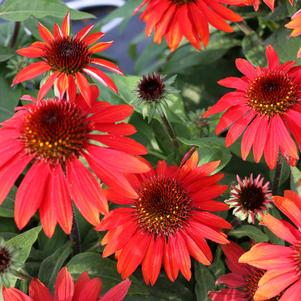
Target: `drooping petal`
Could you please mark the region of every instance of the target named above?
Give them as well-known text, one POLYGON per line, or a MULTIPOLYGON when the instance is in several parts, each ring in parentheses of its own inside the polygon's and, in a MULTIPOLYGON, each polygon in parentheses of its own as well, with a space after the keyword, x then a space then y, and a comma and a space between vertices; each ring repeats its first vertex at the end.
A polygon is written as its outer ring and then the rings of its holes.
POLYGON ((52 301, 72 301, 73 296, 74 292, 74 283, 70 273, 68 272, 67 268, 63 268, 59 272, 55 282, 54 291, 54 300, 52 301))
POLYGON ((47 62, 42 61, 40 62, 32 63, 20 71, 16 76, 13 81, 12 85, 15 85, 24 81, 29 80, 42 74, 50 70, 51 70, 51 66, 46 63, 47 62))
POLYGON ((109 290, 104 296, 99 299, 99 301, 123 301, 130 287, 131 283, 132 282, 128 279, 126 279, 109 290))
POLYGON ((49 290, 41 281, 37 279, 33 279, 30 283, 29 290, 29 294, 31 298, 35 301, 53 301, 52 296, 49 290))
POLYGON ((15 222, 19 229, 22 229, 27 224, 29 220, 35 213, 40 206, 44 199, 46 194, 46 188, 49 183, 49 176, 50 172, 48 163, 44 163, 43 161, 39 161, 34 163, 27 173, 21 184, 18 189, 16 194, 15 209, 15 222), (30 206, 28 206, 28 200, 30 200, 30 206))

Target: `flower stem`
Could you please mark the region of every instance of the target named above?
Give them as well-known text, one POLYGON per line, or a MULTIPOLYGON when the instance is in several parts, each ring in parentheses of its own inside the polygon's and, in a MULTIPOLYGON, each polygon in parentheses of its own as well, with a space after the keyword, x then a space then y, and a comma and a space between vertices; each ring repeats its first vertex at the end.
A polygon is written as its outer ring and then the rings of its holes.
POLYGON ((80 253, 81 251, 81 241, 79 228, 78 224, 77 219, 74 208, 73 209, 73 220, 71 232, 69 237, 71 242, 74 244, 74 255, 80 253))
POLYGON ((176 137, 174 130, 171 125, 166 116, 163 112, 161 115, 161 117, 162 121, 165 128, 167 132, 170 137, 173 144, 176 150, 180 149, 179 148, 179 144, 176 137))
POLYGON ((281 156, 279 156, 277 161, 276 168, 274 174, 272 185, 272 194, 274 195, 278 194, 279 190, 280 182, 282 167, 282 161, 281 156))
POLYGON ((13 34, 10 41, 9 46, 10 48, 14 48, 16 43, 17 38, 19 34, 20 30, 21 23, 18 21, 19 22, 15 22, 13 34))
POLYGON ((239 29, 246 35, 249 35, 255 32, 244 22, 242 23, 238 23, 236 24, 239 29))

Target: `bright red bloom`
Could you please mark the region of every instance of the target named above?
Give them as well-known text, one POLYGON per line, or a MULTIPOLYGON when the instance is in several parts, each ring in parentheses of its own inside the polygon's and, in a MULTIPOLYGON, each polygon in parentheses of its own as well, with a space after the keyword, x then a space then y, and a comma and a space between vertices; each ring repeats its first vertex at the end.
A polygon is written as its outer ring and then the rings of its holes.
MULTIPOLYGON (((247 264, 238 263, 239 257, 243 255, 245 251, 237 244, 233 242, 229 244, 221 246, 226 256, 226 263, 231 272, 220 277, 218 279, 216 282, 217 285, 224 285, 228 286, 218 291, 213 291, 209 292, 209 298, 213 301, 254 301, 253 297, 258 287, 258 283, 265 271, 261 269, 255 268, 247 264)), ((275 301, 279 300, 279 295, 274 298, 270 299, 264 299, 267 301, 275 301)))
POLYGON ((4 200, 11 188, 26 166, 30 167, 17 191, 15 205, 15 220, 19 229, 23 228, 39 208, 42 225, 47 236, 52 237, 57 221, 66 233, 70 233, 72 222, 72 210, 71 199, 85 218, 93 225, 99 225, 99 212, 108 213, 107 203, 101 187, 96 178, 81 160, 85 159, 95 174, 106 184, 112 187, 116 187, 126 195, 130 197, 137 197, 136 193, 122 173, 145 172, 149 170, 148 166, 135 156, 145 154, 146 150, 142 145, 127 137, 135 132, 135 128, 129 124, 117 123, 131 115, 133 110, 131 106, 125 105, 112 105, 106 102, 97 102, 98 90, 96 86, 91 87, 93 101, 89 108, 81 95, 71 102, 65 100, 51 99, 34 102, 19 108, 12 118, 2 123, 0 131, 0 152, 1 156, 0 171, 0 204, 4 200))
POLYGON ((219 30, 227 32, 232 32, 233 30, 226 21, 227 20, 234 22, 243 21, 240 16, 223 5, 226 4, 235 4, 242 1, 234 0, 153 0, 144 0, 141 5, 134 11, 137 12, 145 5, 147 6, 141 15, 141 19, 146 23, 146 35, 149 37, 154 30, 154 43, 160 43, 164 37, 169 47, 173 52, 178 46, 184 36, 196 49, 201 49, 201 41, 205 48, 209 41, 210 34, 209 29, 209 23, 219 30))
POLYGON ((141 263, 145 282, 152 285, 156 282, 162 265, 164 266, 168 278, 173 282, 177 277, 180 270, 188 281, 191 276, 191 266, 190 255, 205 265, 210 265, 212 258, 212 254, 206 239, 222 244, 228 243, 227 236, 221 232, 222 228, 230 229, 231 225, 220 217, 208 212, 228 210, 228 206, 222 202, 212 200, 219 196, 226 190, 227 186, 217 184, 224 175, 220 174, 211 175, 220 162, 213 162, 197 167, 198 161, 197 152, 182 167, 167 166, 165 161, 159 161, 156 170, 152 169, 149 173, 141 175, 129 175, 128 179, 137 192, 137 198, 126 198, 117 190, 110 190, 107 197, 112 201, 126 206, 111 211, 103 220, 98 230, 102 231, 109 230, 101 242, 105 245, 103 256, 107 257, 115 253, 118 260, 117 269, 121 274, 122 278, 126 278, 132 274, 141 263))
POLYGON ((81 274, 75 284, 67 268, 63 268, 58 274, 56 280, 54 290, 54 297, 48 288, 38 279, 33 279, 30 284, 29 289, 29 296, 17 289, 13 288, 7 288, 3 287, 3 295, 4 301, 123 301, 132 282, 128 279, 123 281, 108 291, 104 296, 100 297, 102 285, 101 279, 99 278, 90 279, 87 273, 85 272, 81 274))
POLYGON ((17 50, 18 54, 31 58, 42 58, 42 61, 30 64, 18 73, 13 81, 13 85, 23 82, 50 71, 52 72, 39 91, 38 100, 41 100, 47 93, 54 84, 56 86, 62 99, 66 91, 68 95, 68 98, 76 93, 76 85, 88 104, 90 103, 90 93, 89 84, 84 74, 91 76, 114 91, 118 92, 117 88, 113 81, 103 72, 96 68, 91 64, 97 65, 119 74, 123 74, 118 67, 109 61, 102 59, 93 57, 93 54, 106 50, 112 45, 112 41, 96 43, 99 39, 103 37, 105 33, 97 32, 89 35, 89 32, 93 29, 93 25, 89 25, 81 30, 73 37, 70 36, 70 13, 68 12, 63 21, 61 29, 56 23, 54 26, 54 32, 53 34, 39 22, 38 28, 43 42, 36 42, 28 47, 17 50))
MULTIPOLYGON (((292 20, 287 24, 286 23, 286 27, 293 30, 290 36, 292 37, 296 37, 300 35, 301 35, 301 9, 292 16, 292 20)), ((297 55, 298 58, 301 58, 301 48, 300 48, 297 55)))
MULTIPOLYGON (((254 6, 254 10, 257 11, 259 8, 261 1, 262 0, 244 0, 244 5, 252 5, 254 6)), ((263 0, 263 1, 273 12, 275 5, 275 0, 263 0)), ((290 4, 292 5, 294 4, 294 0, 289 0, 290 4)))
POLYGON ((266 226, 277 236, 281 239, 291 244, 291 246, 274 245, 269 243, 260 243, 253 246, 250 250, 240 257, 239 262, 246 263, 260 269, 268 270, 260 280, 258 284, 259 287, 254 296, 254 300, 265 300, 276 296, 281 293, 283 294, 279 301, 291 301, 300 300, 301 292, 301 205, 301 198, 293 191, 285 191, 284 197, 274 195, 273 200, 275 204, 297 227, 295 227, 290 223, 284 220, 279 220, 269 214, 265 215, 261 222, 266 226))
POLYGON ((239 70, 244 76, 240 78, 236 77, 229 77, 219 81, 219 84, 226 87, 236 89, 236 91, 228 93, 221 98, 218 102, 205 113, 206 117, 217 113, 224 112, 216 129, 217 135, 229 127, 226 139, 226 146, 229 147, 242 135, 241 150, 242 157, 245 161, 253 145, 253 153, 255 161, 259 162, 264 152, 265 161, 272 170, 275 166, 278 158, 279 150, 283 156, 293 162, 298 159, 298 153, 296 145, 291 135, 294 137, 300 148, 301 142, 301 79, 300 74, 301 70, 301 66, 294 66, 295 62, 288 62, 280 64, 278 56, 272 46, 266 47, 266 54, 268 62, 268 67, 255 67, 246 60, 242 59, 236 59, 236 65, 239 70))

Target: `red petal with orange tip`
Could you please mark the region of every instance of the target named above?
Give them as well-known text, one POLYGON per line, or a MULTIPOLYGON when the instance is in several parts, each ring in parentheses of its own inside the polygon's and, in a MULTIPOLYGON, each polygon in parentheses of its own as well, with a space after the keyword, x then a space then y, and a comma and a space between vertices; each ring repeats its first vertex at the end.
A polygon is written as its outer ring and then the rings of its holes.
POLYGON ((22 48, 17 50, 16 53, 23 56, 31 58, 36 58, 40 57, 44 55, 44 51, 43 49, 31 46, 24 48, 22 48))
POLYGON ((37 100, 41 100, 46 95, 53 85, 59 74, 59 72, 54 72, 54 73, 50 75, 43 85, 41 86, 39 91, 38 94, 37 100))
POLYGON ((52 34, 43 24, 39 22, 38 24, 38 28, 40 35, 43 40, 49 44, 54 40, 54 38, 52 34))
POLYGON ((51 70, 51 68, 47 63, 42 61, 43 62, 38 62, 30 64, 19 72, 14 79, 12 85, 16 85, 17 84, 33 78, 42 74, 50 70, 51 70))
POLYGON ((103 72, 91 66, 86 67, 88 68, 83 68, 83 71, 94 78, 98 81, 102 83, 104 85, 108 87, 116 93, 118 93, 118 89, 117 87, 111 78, 109 77, 103 72))
POLYGON ((122 71, 120 70, 118 66, 110 62, 110 61, 98 58, 95 58, 91 60, 91 63, 101 66, 108 69, 109 70, 116 73, 120 75, 123 75, 122 71))
POLYGON ((70 11, 68 11, 63 20, 62 25, 62 30, 64 37, 68 37, 70 33, 70 11))
MULTIPOLYGON (((104 51, 112 46, 113 42, 114 41, 110 41, 108 42, 101 42, 96 44, 89 48, 89 50, 91 53, 95 53, 104 51)), ((92 41, 87 39, 85 41, 86 43, 90 43, 91 44, 93 42, 95 41, 90 42, 92 41)), ((92 38, 95 38, 101 35, 96 36, 96 35, 92 38)))
POLYGON ((79 72, 77 73, 76 74, 76 79, 80 92, 83 96, 88 105, 91 106, 91 95, 90 86, 88 81, 84 75, 79 72))

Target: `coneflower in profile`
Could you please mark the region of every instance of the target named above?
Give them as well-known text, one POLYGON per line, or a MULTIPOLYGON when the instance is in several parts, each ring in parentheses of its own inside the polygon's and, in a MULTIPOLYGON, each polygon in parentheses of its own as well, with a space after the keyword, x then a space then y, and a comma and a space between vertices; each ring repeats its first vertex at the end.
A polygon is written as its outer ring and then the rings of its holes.
POLYGON ((157 73, 150 73, 152 74, 143 75, 141 79, 138 82, 136 92, 137 97, 133 103, 134 106, 140 110, 145 119, 147 116, 149 123, 156 113, 157 112, 161 117, 162 115, 166 116, 166 112, 168 109, 168 101, 171 100, 171 95, 178 91, 172 87, 173 82, 174 83, 176 76, 171 77, 167 80, 165 75, 163 76, 157 73))
POLYGON ((266 213, 271 206, 272 198, 271 200, 272 195, 269 188, 270 182, 264 182, 264 178, 260 174, 253 180, 253 173, 248 177, 246 177, 242 180, 237 174, 237 184, 232 186, 230 193, 230 198, 224 202, 230 206, 230 208, 234 208, 233 213, 236 216, 241 220, 246 220, 250 223, 255 223, 255 219, 260 220, 263 214, 266 213))

